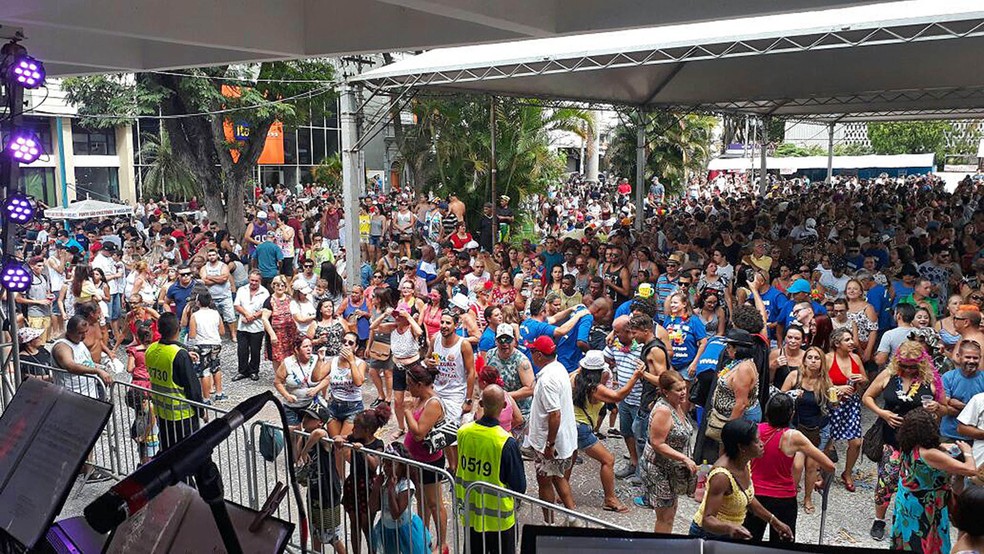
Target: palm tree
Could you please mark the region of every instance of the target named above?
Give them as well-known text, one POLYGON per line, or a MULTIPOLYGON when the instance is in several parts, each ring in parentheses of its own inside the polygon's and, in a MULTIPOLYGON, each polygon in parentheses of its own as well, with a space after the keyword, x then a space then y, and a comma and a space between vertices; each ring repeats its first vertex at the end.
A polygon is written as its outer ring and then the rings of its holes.
POLYGON ((162 129, 160 134, 144 133, 140 154, 149 166, 144 181, 144 187, 141 193, 145 195, 154 191, 159 191, 170 198, 186 200, 194 196, 203 196, 204 187, 197 183, 192 173, 173 152, 167 133, 162 129))
POLYGON ((712 132, 716 122, 715 117, 690 114, 678 114, 671 112, 661 111, 646 113, 640 117, 637 112, 623 114, 622 121, 613 129, 606 157, 610 169, 617 175, 633 179, 636 173, 637 126, 644 124, 646 128, 646 160, 645 177, 659 176, 670 192, 679 192, 683 190, 690 175, 695 172, 703 170, 712 152, 712 132))
MULTIPOLYGON (((415 190, 432 192, 444 196, 453 192, 467 205, 470 213, 477 216, 485 202, 490 200, 489 175, 491 157, 490 102, 480 97, 455 96, 438 98, 416 98, 409 107, 416 120, 414 125, 403 126, 398 145, 403 163, 407 165, 413 178, 415 190)), ((521 198, 545 190, 548 183, 562 177, 565 166, 564 159, 551 148, 551 132, 568 131, 584 136, 594 121, 586 110, 569 108, 551 109, 534 100, 502 99, 496 102, 496 141, 497 193, 511 196, 517 206, 521 198)))

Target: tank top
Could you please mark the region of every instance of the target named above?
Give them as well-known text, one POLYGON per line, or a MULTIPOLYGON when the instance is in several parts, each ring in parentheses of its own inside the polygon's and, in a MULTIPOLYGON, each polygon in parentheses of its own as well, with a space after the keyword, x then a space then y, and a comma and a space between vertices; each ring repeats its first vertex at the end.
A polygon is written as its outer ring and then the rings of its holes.
MULTIPOLYGON (((620 277, 621 271, 624 266, 621 265, 616 268, 612 268, 606 264, 604 274, 604 276, 612 282, 621 284, 620 277)), ((613 287, 609 286, 608 289, 608 296, 619 305, 629 299, 629 297, 618 292, 613 287)))
POLYGON ((339 401, 348 402, 357 402, 362 400, 361 389, 354 384, 352 376, 352 371, 350 367, 340 367, 338 356, 332 358, 329 375, 329 391, 332 398, 339 401))
POLYGON ((600 411, 604 404, 603 402, 590 402, 589 400, 584 408, 575 405, 574 407, 575 421, 593 427, 599 421, 600 411))
POLYGON ((836 354, 835 353, 829 372, 830 379, 833 385, 838 386, 846 385, 849 382, 848 375, 859 373, 860 366, 851 356, 851 371, 846 375, 839 367, 836 354))
POLYGON ((196 336, 194 343, 198 345, 221 345, 221 339, 219 332, 221 324, 221 318, 219 314, 216 310, 209 308, 203 308, 195 312, 192 316, 196 322, 196 336))
POLYGON ((413 336, 413 333, 409 325, 408 325, 405 331, 401 333, 398 328, 393 330, 390 337, 391 343, 391 350, 395 359, 406 359, 419 357, 419 345, 417 341, 413 336))
POLYGON ((467 377, 461 351, 461 346, 464 339, 458 338, 452 346, 444 347, 442 338, 435 339, 433 352, 438 356, 438 365, 439 373, 434 384, 435 393, 445 402, 464 402, 467 391, 467 377))
POLYGON ((145 348, 139 348, 135 346, 129 346, 126 351, 134 357, 134 368, 132 374, 132 384, 149 389, 151 385, 148 371, 145 360, 145 348))
MULTIPOLYGON (((914 379, 908 388, 904 391, 902 379, 897 375, 892 375, 886 385, 882 395, 885 409, 902 417, 911 411, 922 406, 921 396, 933 396, 931 386, 914 379)), ((883 432, 884 442, 897 449, 898 445, 896 436, 897 430, 888 425, 883 425, 883 432)))
MULTIPOLYGON (((645 379, 641 379, 643 384, 640 409, 650 412, 655 402, 661 395, 660 388, 645 379)), ((669 366, 670 358, 662 341, 658 338, 654 338, 643 346, 640 352, 640 358, 645 364, 652 349, 658 348, 663 352, 667 366, 669 366)))
MULTIPOLYGON (((225 283, 217 285, 208 285, 208 290, 213 300, 222 299, 226 299, 231 297, 231 284, 229 278, 225 283)), ((206 276, 211 277, 217 277, 222 274, 224 267, 224 262, 219 262, 214 266, 208 262, 204 266, 206 276)))
POLYGON ((796 486, 792 477, 792 469, 794 457, 786 455, 781 448, 782 438, 788 428, 774 428, 768 423, 759 423, 759 434, 764 446, 763 457, 752 460, 751 467, 752 480, 760 496, 775 498, 796 498, 796 486))
POLYGON ((49 280, 51 285, 52 292, 57 293, 61 290, 65 283, 65 279, 64 274, 56 271, 49 266, 46 266, 47 271, 49 280))
MULTIPOLYGON (((71 373, 66 368, 62 368, 57 362, 57 358, 52 357, 54 367, 65 370, 53 372, 54 383, 82 395, 94 398, 98 398, 102 388, 100 379, 94 376, 82 376, 71 373)), ((95 367, 90 351, 83 341, 74 343, 62 337, 53 344, 52 351, 59 343, 68 345, 72 351, 72 358, 75 363, 88 367, 95 367)))
MULTIPOLYGON (((441 459, 443 455, 443 451, 439 451, 435 453, 430 453, 423 445, 422 441, 418 441, 409 431, 404 438, 404 444, 411 459, 424 462, 433 462, 441 459)), ((412 416, 415 421, 419 421, 421 415, 428 404, 432 401, 442 402, 435 396, 433 396, 413 411, 412 416)), ((437 420, 440 422, 443 416, 437 420)))
POLYGON ((234 261, 231 265, 233 266, 231 273, 234 281, 239 288, 248 282, 248 272, 246 266, 240 262, 234 261))
MULTIPOLYGON (((253 224, 253 230, 251 236, 254 239, 261 242, 265 236, 268 232, 268 227, 266 223, 259 224, 254 221, 253 224)), ((256 245, 250 243, 248 251, 250 254, 254 252, 256 248, 256 245)))
MULTIPOLYGON (((356 320, 357 333, 360 340, 364 340, 368 339, 369 333, 369 328, 370 322, 365 318, 361 317, 356 320)), ((343 317, 347 318, 357 310, 365 312, 368 311, 365 299, 363 299, 361 305, 357 307, 348 303, 343 313, 343 317)))
POLYGON ((295 356, 291 355, 284 359, 283 363, 286 371, 285 384, 285 388, 288 393, 296 397, 296 402, 284 402, 284 405, 293 408, 303 408, 308 406, 312 402, 312 397, 307 393, 307 389, 313 386, 311 379, 312 373, 318 362, 318 355, 312 355, 308 362, 302 368, 295 356))
POLYGON ((507 400, 500 413, 498 418, 500 426, 507 432, 511 432, 512 426, 513 404, 507 400))
POLYGON ((423 317, 423 321, 427 336, 435 336, 439 334, 440 330, 440 323, 442 311, 439 307, 435 309, 431 304, 424 308, 423 317))
MULTIPOLYGON (((950 347, 954 346, 960 340, 961 336, 957 333, 955 334, 951 333, 941 326, 941 328, 938 333, 941 341, 945 346, 950 347)), ((54 281, 52 281, 52 287, 54 287, 54 281)))
MULTIPOLYGON (((748 489, 742 490, 734 477, 728 469, 723 467, 714 467, 707 476, 708 482, 717 474, 723 474, 727 476, 731 485, 731 494, 724 496, 716 516, 719 520, 740 525, 744 522, 750 500, 755 495, 755 488, 753 479, 749 484, 748 489)), ((702 525, 708 495, 705 495, 694 517, 694 521, 698 526, 702 525)))

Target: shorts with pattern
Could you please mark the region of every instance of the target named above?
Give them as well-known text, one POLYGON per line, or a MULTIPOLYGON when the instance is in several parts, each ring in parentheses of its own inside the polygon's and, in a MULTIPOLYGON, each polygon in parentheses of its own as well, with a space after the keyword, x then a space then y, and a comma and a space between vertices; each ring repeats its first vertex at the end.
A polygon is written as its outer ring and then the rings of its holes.
POLYGON ((233 300, 232 297, 226 297, 222 298, 213 298, 214 308, 218 311, 223 322, 228 323, 233 323, 237 321, 238 317, 234 310, 233 300))
POLYGON ((544 477, 564 477, 574 464, 576 453, 567 458, 559 459, 547 459, 540 451, 535 451, 534 456, 534 465, 537 476, 544 477))
POLYGON ((875 502, 876 506, 881 505, 887 506, 897 489, 898 485, 901 467, 901 452, 890 445, 886 444, 883 447, 883 453, 882 458, 877 467, 878 477, 875 492, 875 502))
POLYGON ((851 440, 859 438, 863 436, 861 425, 860 401, 856 393, 842 399, 840 403, 833 407, 830 414, 830 440, 851 440))

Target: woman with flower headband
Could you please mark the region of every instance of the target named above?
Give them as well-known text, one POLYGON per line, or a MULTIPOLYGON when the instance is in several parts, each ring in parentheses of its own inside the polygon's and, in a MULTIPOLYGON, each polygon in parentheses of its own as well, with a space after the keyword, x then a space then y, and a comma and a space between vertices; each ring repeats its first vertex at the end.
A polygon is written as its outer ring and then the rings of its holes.
POLYGON ((876 517, 869 532, 874 540, 884 540, 886 527, 885 517, 891 499, 898 485, 901 457, 896 432, 906 414, 913 410, 925 406, 929 412, 935 412, 940 406, 935 400, 937 392, 934 377, 932 360, 921 342, 908 340, 901 344, 894 358, 874 380, 863 396, 863 404, 884 421, 883 432, 883 454, 878 466, 878 480, 875 492, 875 507, 876 517), (876 400, 880 395, 884 407, 879 407, 876 400))

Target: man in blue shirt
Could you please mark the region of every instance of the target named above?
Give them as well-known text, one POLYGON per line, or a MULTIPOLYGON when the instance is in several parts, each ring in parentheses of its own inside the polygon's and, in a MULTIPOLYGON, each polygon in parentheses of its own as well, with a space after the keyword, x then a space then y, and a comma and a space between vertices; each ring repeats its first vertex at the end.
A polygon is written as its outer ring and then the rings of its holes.
POLYGON ((284 256, 280 247, 274 243, 274 233, 270 232, 265 235, 263 241, 256 248, 254 252, 254 257, 257 261, 257 268, 260 272, 263 286, 269 289, 272 279, 280 273, 280 263, 284 256))
MULTIPOLYGON (((770 339, 776 338, 776 329, 780 313, 788 301, 785 295, 780 291, 770 285, 770 281, 766 272, 759 270, 757 273, 763 278, 759 279, 761 284, 758 289, 759 295, 765 307, 767 319, 766 321, 769 333, 770 339)), ((802 281, 807 284, 807 294, 809 291, 809 284, 805 280, 801 279, 796 281, 802 281)), ((792 294, 792 285, 789 290, 792 294)))
MULTIPOLYGON (((554 316, 548 317, 546 311, 546 300, 541 298, 536 298, 530 301, 530 317, 524 320, 520 326, 520 337, 518 343, 519 350, 528 357, 532 364, 532 357, 528 347, 537 338, 541 336, 548 336, 555 340, 559 339, 571 331, 577 323, 583 316, 588 315, 588 311, 581 306, 581 310, 575 311, 571 309, 563 310, 554 316), (556 322, 567 319, 562 325, 557 326, 556 322)), ((534 365, 535 372, 539 369, 534 365)))
POLYGON ((958 369, 945 373, 942 378, 947 404, 938 408, 939 412, 943 415, 940 427, 940 431, 943 436, 953 440, 970 440, 957 432, 957 417, 971 398, 977 394, 984 392, 984 375, 979 370, 981 347, 973 342, 963 341, 957 354, 957 361, 958 369))
POLYGON ((180 322, 185 307, 191 295, 192 295, 195 282, 192 275, 191 269, 186 265, 182 265, 178 270, 178 281, 169 288, 166 295, 171 310, 177 317, 180 322))
POLYGON ((549 275, 554 266, 563 264, 564 260, 563 254, 556 249, 557 245, 557 238, 551 235, 545 239, 545 249, 540 253, 544 258, 545 275, 549 275))
POLYGON ((660 314, 664 313, 666 301, 672 293, 676 291, 679 287, 679 280, 681 276, 679 270, 683 260, 683 254, 680 252, 675 252, 668 257, 666 264, 666 273, 657 278, 656 285, 656 292, 658 308, 660 314))
POLYGON ((827 316, 827 308, 810 298, 811 288, 808 281, 801 278, 794 281, 786 291, 790 294, 790 298, 781 309, 776 320, 776 338, 779 343, 783 342, 786 328, 791 324, 796 317, 793 311, 797 304, 807 302, 811 304, 815 316, 822 315, 827 316))
POLYGON ((876 283, 872 274, 869 271, 863 270, 856 273, 856 279, 861 282, 863 289, 867 290, 866 299, 873 307, 877 317, 879 331, 883 332, 894 327, 894 319, 891 308, 891 301, 889 297, 888 289, 883 285, 876 283))
POLYGON ((579 306, 574 309, 579 309, 588 315, 583 315, 576 322, 573 329, 557 340, 557 360, 571 373, 577 370, 584 353, 589 349, 589 335, 594 323, 594 317, 583 306, 579 306))

